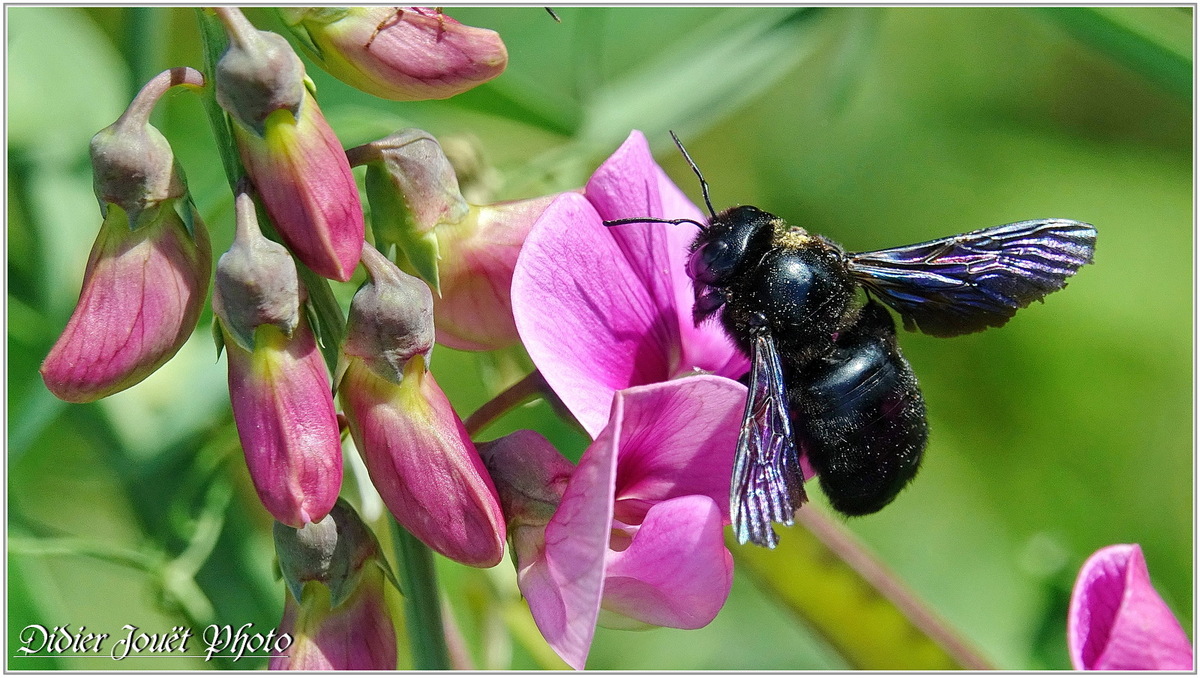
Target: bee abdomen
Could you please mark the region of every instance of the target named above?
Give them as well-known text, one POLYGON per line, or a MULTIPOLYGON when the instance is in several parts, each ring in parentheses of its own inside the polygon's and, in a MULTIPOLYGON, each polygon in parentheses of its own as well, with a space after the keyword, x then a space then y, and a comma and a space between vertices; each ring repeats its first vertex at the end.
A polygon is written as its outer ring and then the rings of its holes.
POLYGON ((918 471, 928 433, 923 399, 910 366, 896 348, 891 320, 882 308, 871 308, 871 301, 856 326, 841 339, 833 353, 797 372, 789 392, 793 426, 832 506, 847 516, 874 513, 890 503, 918 471))

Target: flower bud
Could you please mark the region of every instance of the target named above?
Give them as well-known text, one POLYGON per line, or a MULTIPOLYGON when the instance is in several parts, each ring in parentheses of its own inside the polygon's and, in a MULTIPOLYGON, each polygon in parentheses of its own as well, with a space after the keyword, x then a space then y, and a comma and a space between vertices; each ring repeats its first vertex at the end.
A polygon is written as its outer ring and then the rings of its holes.
POLYGON ((39 370, 48 388, 61 399, 73 402, 89 402, 134 386, 171 358, 194 331, 207 293, 211 264, 211 253, 207 232, 187 197, 182 179, 167 141, 147 122, 154 104, 168 88, 177 84, 200 86, 204 80, 193 69, 173 69, 153 78, 141 91, 118 121, 95 136, 91 146, 96 192, 105 218, 90 254, 79 299, 69 322, 39 370))
POLYGON ((304 82, 303 64, 280 35, 256 30, 236 8, 217 8, 231 37, 229 49, 217 65, 216 82, 218 101, 231 116, 233 134, 242 161, 282 239, 300 260, 320 275, 340 281, 349 280, 359 259, 364 236, 364 221, 356 185, 341 146, 304 82))
POLYGON ((343 478, 340 435, 324 361, 300 306, 302 295, 294 263, 281 247, 264 239, 258 229, 250 196, 241 192, 237 198, 237 233, 233 246, 219 261, 213 305, 223 331, 229 364, 228 379, 234 418, 254 486, 266 509, 280 522, 297 527, 322 519, 336 502, 343 478))
POLYGON ((439 293, 434 305, 438 342, 459 350, 490 350, 513 345, 519 339, 511 308, 510 290, 517 257, 530 228, 555 196, 481 206, 469 205, 461 194, 453 167, 435 138, 418 129, 404 129, 382 140, 348 150, 352 164, 367 164, 366 184, 376 241, 382 248, 395 243, 412 269, 439 293))
POLYGON ((423 7, 391 7, 316 8, 295 7, 281 10, 285 24, 305 43, 313 48, 313 58, 328 72, 349 85, 379 97, 399 101, 444 99, 466 91, 495 77, 504 71, 508 58, 505 46, 496 32, 464 25, 437 10, 423 7))
POLYGON ((496 487, 507 526, 509 539, 513 542, 518 571, 523 570, 531 554, 544 552, 546 526, 551 520, 560 503, 575 466, 565 458, 539 433, 529 430, 520 430, 499 439, 478 444, 478 450, 496 487))
POLYGON ((251 478, 261 501, 276 520, 296 527, 322 519, 336 501, 342 483, 342 462, 339 430, 325 364, 306 319, 302 317, 295 331, 289 338, 273 325, 260 325, 254 337, 252 352, 242 348, 227 331, 225 335, 229 369, 228 380, 233 414, 251 478))
POLYGON ((395 629, 385 602, 385 578, 394 581, 380 552, 376 537, 346 502, 340 500, 323 520, 298 529, 275 523, 274 536, 281 571, 288 588, 280 631, 294 637, 286 656, 273 657, 268 665, 271 670, 395 670, 397 662, 395 629))
POLYGON ((439 254, 437 234, 433 231, 439 224, 460 222, 470 209, 460 191, 454 170, 437 141, 429 133, 409 127, 383 139, 347 151, 351 164, 367 164, 366 188, 372 214, 372 226, 377 245, 386 251, 386 246, 395 244, 418 274, 435 289, 439 289, 438 264, 439 254))
POLYGON ((460 350, 492 350, 513 345, 520 339, 512 310, 511 288, 518 255, 533 224, 557 195, 472 207, 466 218, 455 224, 444 224, 437 229, 439 248, 444 254, 439 267, 442 294, 435 303, 434 312, 438 343, 460 350))
POLYGON ((354 439, 373 483, 394 517, 403 527, 435 551, 464 564, 477 567, 495 566, 504 554, 505 526, 495 489, 460 419, 420 357, 410 359, 399 385, 374 373, 361 359, 350 357, 338 393, 354 439))
POLYGON ((345 371, 339 384, 339 397, 352 435, 376 489, 398 522, 421 541, 449 558, 472 566, 487 567, 497 564, 504 553, 505 530, 496 491, 463 424, 425 365, 432 345, 431 297, 425 285, 401 272, 372 247, 364 247, 364 261, 372 280, 352 300, 347 327, 345 371))

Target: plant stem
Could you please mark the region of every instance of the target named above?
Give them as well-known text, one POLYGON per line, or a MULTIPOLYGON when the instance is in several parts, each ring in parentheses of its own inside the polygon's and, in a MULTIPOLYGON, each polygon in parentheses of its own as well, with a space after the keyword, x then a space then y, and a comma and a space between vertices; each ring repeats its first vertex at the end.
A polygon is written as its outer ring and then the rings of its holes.
POLYGON ((413 654, 413 668, 418 671, 439 670, 449 670, 451 666, 446 639, 432 552, 427 546, 418 540, 396 522, 392 521, 396 553, 400 571, 401 587, 404 593, 405 612, 408 621, 406 625, 413 654))
POLYGON ((581 429, 583 429, 554 393, 539 371, 535 370, 531 373, 484 404, 466 419, 464 425, 469 435, 474 437, 494 421, 512 409, 538 397, 545 398, 559 417, 581 429))

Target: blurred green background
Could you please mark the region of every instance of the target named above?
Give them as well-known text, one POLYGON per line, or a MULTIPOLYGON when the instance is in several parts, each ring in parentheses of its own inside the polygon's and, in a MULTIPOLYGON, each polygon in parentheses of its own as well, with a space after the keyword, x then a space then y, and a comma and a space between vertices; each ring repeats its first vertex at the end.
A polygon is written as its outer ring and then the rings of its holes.
MULTIPOLYGON (((1059 294, 1020 313, 1007 327, 947 341, 910 333, 900 338, 928 399, 931 437, 924 470, 891 507, 874 516, 841 522, 997 668, 1069 669, 1064 634, 1069 589, 1080 563, 1101 545, 1140 542, 1154 582, 1191 636, 1193 589, 1193 225, 1192 12, 1191 8, 768 8, 563 8, 559 25, 540 8, 449 9, 461 22, 498 29, 510 50, 509 71, 493 82, 446 102, 394 103, 357 92, 309 65, 324 111, 347 148, 413 124, 476 151, 489 169, 470 183, 477 202, 534 196, 575 187, 635 128, 645 131, 669 174, 698 200, 698 186, 666 135, 677 130, 712 185, 714 205, 753 203, 856 250, 877 249, 1038 216, 1088 220, 1100 230, 1096 259, 1059 294)), ((154 633, 197 622, 273 628, 282 614, 283 585, 275 579, 269 517, 255 499, 231 424, 223 361, 216 361, 205 314, 195 337, 163 370, 130 390, 89 406, 60 403, 45 390, 36 370, 74 307, 88 250, 100 224, 87 156, 89 136, 115 119, 144 80, 168 66, 202 64, 195 13, 184 8, 9 8, 8 13, 8 634, 10 650, 27 624, 65 625, 118 634, 126 623, 154 633)), ((594 669, 839 669, 848 664, 740 569, 729 602, 714 623, 702 630, 598 631, 588 666, 594 669)), ((549 666, 516 593, 510 563, 478 572, 438 559, 442 577, 476 667, 529 669, 549 666)), ((161 103, 154 122, 172 142, 219 254, 232 238, 232 202, 198 97, 177 92, 161 103)), ((438 349, 433 370, 464 417, 529 366, 521 355, 476 355, 438 349)), ((264 662, 102 658, 7 659, 9 669, 144 669, 259 668, 264 662)), ((534 426, 577 458, 584 441, 539 405, 520 409, 485 432, 484 438, 534 426)), ((273 12, 256 8, 247 14, 261 28, 280 30, 273 12)), ((793 570, 780 556, 768 568, 783 581, 793 570)), ((345 303, 355 285, 334 285, 345 303)), ((359 496, 349 474, 344 494, 359 496)))

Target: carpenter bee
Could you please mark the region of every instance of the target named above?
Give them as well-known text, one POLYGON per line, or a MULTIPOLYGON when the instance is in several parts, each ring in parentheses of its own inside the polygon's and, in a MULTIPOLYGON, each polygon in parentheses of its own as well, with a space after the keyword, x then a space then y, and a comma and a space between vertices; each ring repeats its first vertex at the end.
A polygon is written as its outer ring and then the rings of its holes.
POLYGON ((1039 219, 1013 223, 901 247, 857 253, 752 206, 736 206, 717 213, 712 207, 707 183, 677 137, 671 135, 698 178, 710 216, 705 224, 689 219, 627 218, 604 221, 609 226, 631 223, 693 223, 701 229, 690 249, 687 270, 695 289, 694 319, 697 324, 714 317, 750 360, 747 402, 735 455, 730 494, 731 521, 738 540, 772 548, 778 543, 771 522, 793 525, 795 512, 806 500, 800 461, 801 451, 817 473, 821 487, 835 510, 850 516, 874 513, 890 503, 917 473, 928 435, 924 401, 911 367, 898 348, 895 325, 884 303, 899 313, 905 328, 944 338, 1004 325, 1019 309, 1065 286, 1065 280, 1092 260, 1096 235, 1093 225, 1065 219, 1039 219))

